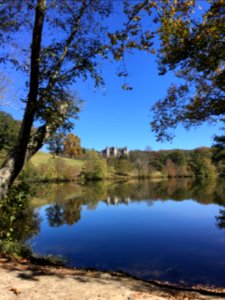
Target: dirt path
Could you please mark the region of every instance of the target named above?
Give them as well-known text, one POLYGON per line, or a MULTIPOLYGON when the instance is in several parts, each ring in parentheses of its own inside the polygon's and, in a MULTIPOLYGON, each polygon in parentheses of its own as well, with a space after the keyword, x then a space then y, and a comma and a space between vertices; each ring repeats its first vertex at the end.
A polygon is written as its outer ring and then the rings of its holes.
POLYGON ((0 300, 31 300, 59 299, 62 300, 136 300, 163 300, 167 299, 172 300, 208 300, 225 299, 218 295, 212 295, 202 294, 195 292, 179 291, 165 287, 155 285, 138 280, 119 274, 112 274, 95 271, 74 270, 65 268, 47 266, 43 266, 32 264, 27 261, 16 262, 8 261, 5 259, 0 259, 0 300))

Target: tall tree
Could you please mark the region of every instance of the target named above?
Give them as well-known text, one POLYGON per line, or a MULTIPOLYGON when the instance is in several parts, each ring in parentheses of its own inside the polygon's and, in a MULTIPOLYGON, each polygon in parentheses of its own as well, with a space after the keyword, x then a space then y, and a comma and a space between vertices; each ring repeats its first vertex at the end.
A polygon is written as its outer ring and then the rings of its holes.
MULTIPOLYGON (((118 2, 99 0, 64 0, 58 1, 48 0, 9 0, 0 2, 0 41, 3 46, 0 52, 0 63, 4 62, 8 67, 10 63, 15 66, 18 72, 25 72, 26 78, 27 96, 24 100, 25 104, 24 114, 18 139, 15 147, 10 153, 0 169, 0 199, 4 196, 22 169, 26 161, 39 150, 46 140, 50 136, 59 128, 67 129, 72 127, 70 117, 76 117, 79 111, 79 102, 71 92, 71 87, 79 78, 86 79, 92 77, 97 87, 104 83, 98 64, 100 59, 113 58, 120 61, 126 49, 138 49, 150 51, 152 45, 150 32, 143 29, 139 12, 147 15, 151 14, 152 2, 147 0, 139 3, 124 0, 117 6, 124 11, 124 18, 121 31, 109 32, 106 21, 113 12, 114 6, 118 2), (21 42, 22 35, 26 35, 19 52, 20 56, 11 55, 9 43, 15 43, 16 35, 21 42), (40 126, 32 133, 35 121, 39 121, 40 126), (31 43, 26 45, 30 37, 31 43)), ((123 89, 128 89, 125 85, 123 89)))
MULTIPOLYGON (((22 124, 17 144, 13 151, 4 163, 0 171, 0 193, 2 198, 5 195, 9 187, 18 175, 22 168, 25 162, 27 156, 31 156, 33 151, 35 154, 35 142, 34 140, 28 152, 27 151, 32 127, 36 111, 38 94, 38 90, 40 71, 40 58, 41 42, 43 26, 44 18, 44 13, 46 6, 45 0, 39 0, 36 8, 35 21, 33 29, 33 35, 31 48, 30 81, 28 97, 26 107, 22 124)), ((3 10, 4 8, 4 2, 3 4, 3 10)), ((4 26, 2 30, 5 30, 4 26)))
MULTIPOLYGON (((213 160, 214 162, 217 166, 217 170, 220 175, 221 176, 225 176, 225 135, 221 135, 223 136, 215 136, 214 139, 214 143, 212 147, 213 151, 213 160)), ((223 129, 225 129, 224 127, 223 129)))
POLYGON ((159 52, 159 69, 161 74, 165 74, 169 70, 174 70, 176 75, 181 81, 180 85, 171 85, 165 98, 157 102, 153 107, 153 119, 151 123, 152 128, 156 135, 158 140, 170 140, 174 135, 170 129, 174 129, 178 124, 182 124, 186 128, 195 125, 199 125, 206 121, 219 121, 224 119, 225 111, 225 49, 224 45, 225 25, 225 2, 222 0, 210 0, 203 2, 193 0, 189 1, 174 1, 162 1, 156 20, 160 23, 159 34, 161 44, 159 52), (198 4, 203 5, 201 12, 198 9, 198 4))
POLYGON ((69 134, 65 136, 63 144, 64 144, 64 152, 63 150, 64 155, 71 157, 69 158, 80 157, 82 153, 82 149, 80 143, 80 138, 77 136, 71 133, 69 133, 69 134))

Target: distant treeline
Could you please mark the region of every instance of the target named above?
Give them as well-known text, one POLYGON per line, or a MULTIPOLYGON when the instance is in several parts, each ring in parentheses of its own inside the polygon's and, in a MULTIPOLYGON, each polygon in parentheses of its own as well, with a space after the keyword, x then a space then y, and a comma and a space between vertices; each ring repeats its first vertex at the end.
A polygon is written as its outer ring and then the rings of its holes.
MULTIPOLYGON (((203 147, 192 150, 180 150, 142 151, 138 150, 130 152, 129 157, 125 156, 109 158, 102 157, 102 154, 93 150, 82 149, 80 145, 80 139, 72 134, 70 134, 62 138, 62 135, 53 137, 50 144, 51 148, 51 154, 45 154, 48 156, 44 161, 43 157, 38 159, 33 158, 25 167, 20 178, 33 181, 55 181, 76 180, 78 179, 87 181, 92 180, 138 178, 163 178, 186 177, 208 177, 225 176, 225 141, 217 141, 217 144, 210 148, 203 147), (74 144, 74 138, 79 142, 74 144), (65 151, 58 151, 63 149, 65 151)), ((7 151, 14 145, 19 129, 19 122, 14 120, 10 115, 0 111, 0 163, 5 157, 7 151)))
MULTIPOLYGON (((225 161, 222 157, 218 157, 218 150, 214 148, 201 147, 193 150, 177 150, 179 149, 171 150, 149 151, 131 151, 128 160, 127 158, 128 165, 132 171, 134 173, 139 177, 185 177, 211 177, 221 175, 225 175, 225 161)), ((123 160, 122 158, 119 160, 123 160)))

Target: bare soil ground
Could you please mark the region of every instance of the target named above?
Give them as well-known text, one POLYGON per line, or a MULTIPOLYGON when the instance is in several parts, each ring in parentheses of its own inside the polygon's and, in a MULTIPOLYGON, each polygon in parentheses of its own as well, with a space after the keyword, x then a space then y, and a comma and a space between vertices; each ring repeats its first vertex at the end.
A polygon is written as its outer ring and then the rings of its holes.
POLYGON ((6 258, 0 258, 0 300, 31 300, 59 299, 62 300, 137 300, 193 300, 213 300, 225 298, 225 290, 207 291, 191 291, 168 287, 160 284, 148 283, 117 273, 110 273, 95 271, 81 270, 71 269, 46 265, 34 264, 27 260, 13 261, 6 258))

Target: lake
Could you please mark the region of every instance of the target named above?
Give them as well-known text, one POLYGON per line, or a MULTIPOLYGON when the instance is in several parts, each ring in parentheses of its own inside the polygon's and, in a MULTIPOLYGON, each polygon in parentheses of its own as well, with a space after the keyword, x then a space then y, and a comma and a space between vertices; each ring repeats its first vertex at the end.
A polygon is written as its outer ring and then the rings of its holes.
POLYGON ((188 179, 173 179, 168 181, 156 182, 145 181, 121 182, 98 182, 82 186, 74 184, 46 184, 36 186, 36 196, 31 201, 31 205, 40 219, 39 232, 28 241, 34 252, 44 255, 58 255, 65 258, 68 266, 80 268, 95 268, 102 270, 122 271, 142 279, 149 280, 167 281, 176 284, 184 284, 189 286, 198 284, 212 286, 225 287, 225 181, 207 180, 194 182, 188 179))

